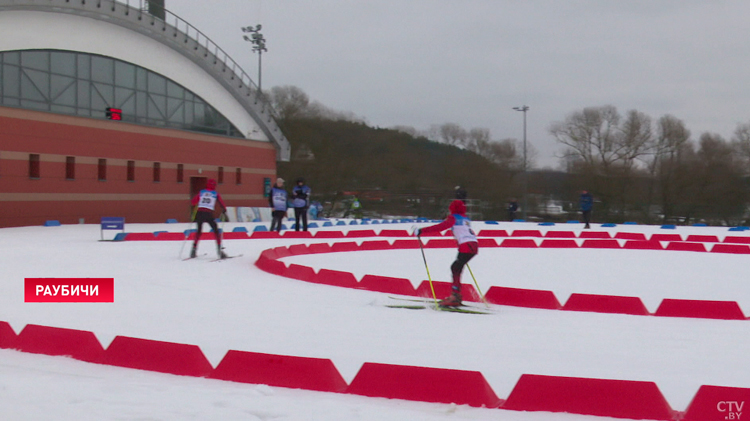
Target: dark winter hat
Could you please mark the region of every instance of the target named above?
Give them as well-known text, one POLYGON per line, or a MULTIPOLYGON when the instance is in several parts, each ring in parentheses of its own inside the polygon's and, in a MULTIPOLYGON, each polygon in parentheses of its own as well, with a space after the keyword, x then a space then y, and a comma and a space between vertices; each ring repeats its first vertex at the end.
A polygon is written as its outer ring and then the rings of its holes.
POLYGON ((305 182, 304 178, 300 177, 298 179, 297 177, 296 183, 303 183, 305 182))
POLYGON ((450 204, 449 209, 452 215, 453 214, 465 215, 466 211, 466 207, 463 201, 459 200, 455 200, 450 204))
POLYGON ((217 183, 215 179, 208 179, 206 185, 207 188, 211 190, 214 190, 216 187, 217 183))

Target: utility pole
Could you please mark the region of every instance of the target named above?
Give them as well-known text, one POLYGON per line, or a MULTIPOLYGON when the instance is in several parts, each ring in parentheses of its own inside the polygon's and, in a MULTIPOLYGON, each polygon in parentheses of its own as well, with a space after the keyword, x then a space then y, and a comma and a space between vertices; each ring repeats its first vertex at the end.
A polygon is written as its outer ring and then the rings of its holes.
POLYGON ((513 107, 514 110, 518 111, 523 112, 523 212, 522 212, 524 220, 527 220, 527 202, 528 184, 527 161, 527 134, 526 113, 529 109, 528 105, 524 105, 520 107, 513 107))

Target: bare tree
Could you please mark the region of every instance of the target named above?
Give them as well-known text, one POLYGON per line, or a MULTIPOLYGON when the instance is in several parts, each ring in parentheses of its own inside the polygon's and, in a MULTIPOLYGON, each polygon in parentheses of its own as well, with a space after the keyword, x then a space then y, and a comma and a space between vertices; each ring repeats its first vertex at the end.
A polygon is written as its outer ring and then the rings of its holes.
POLYGON ((457 146, 465 146, 468 135, 468 132, 459 125, 455 123, 446 123, 438 127, 437 135, 440 142, 450 145, 457 146))
POLYGON ((270 95, 272 104, 278 114, 279 119, 290 119, 303 117, 309 112, 310 100, 306 93, 296 86, 287 85, 285 86, 276 86, 271 89, 270 95))

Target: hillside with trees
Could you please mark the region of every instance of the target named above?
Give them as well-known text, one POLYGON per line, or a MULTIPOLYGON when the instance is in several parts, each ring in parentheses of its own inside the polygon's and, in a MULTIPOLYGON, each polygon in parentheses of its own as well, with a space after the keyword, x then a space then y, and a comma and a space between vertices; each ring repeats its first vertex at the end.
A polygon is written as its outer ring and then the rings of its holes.
MULTIPOLYGON (((552 123, 548 131, 563 148, 562 171, 533 170, 534 149, 529 150, 528 193, 528 219, 559 221, 578 219, 577 202, 581 189, 591 190, 595 198, 594 220, 600 222, 624 222, 688 224, 698 222, 728 225, 744 224, 748 217, 750 150, 750 123, 737 125, 734 138, 727 140, 716 134, 702 133, 695 142, 683 121, 669 114, 656 119, 636 110, 621 114, 614 106, 588 107, 571 113, 564 120, 552 123)), ((433 127, 423 133, 409 127, 374 128, 352 113, 334 111, 308 98, 298 87, 274 87, 270 94, 279 117, 279 122, 292 146, 292 161, 278 163, 278 174, 291 182, 298 177, 305 177, 314 190, 317 199, 335 207, 356 194, 372 215, 405 215, 441 218, 458 184, 467 189, 477 215, 485 219, 504 220, 507 201, 512 196, 521 200, 524 180, 522 149, 516 139, 492 140, 488 130, 479 128, 467 130, 452 122, 433 127)))

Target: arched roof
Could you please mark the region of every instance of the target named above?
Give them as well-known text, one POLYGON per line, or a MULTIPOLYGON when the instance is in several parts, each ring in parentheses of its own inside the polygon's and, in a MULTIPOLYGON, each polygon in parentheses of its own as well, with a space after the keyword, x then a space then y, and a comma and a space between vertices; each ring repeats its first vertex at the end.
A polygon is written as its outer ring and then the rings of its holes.
POLYGON ((188 88, 203 98, 234 124, 248 139, 272 141, 276 146, 278 160, 289 161, 291 146, 275 122, 272 109, 247 74, 222 50, 196 29, 175 16, 168 13, 167 21, 175 23, 170 24, 139 9, 111 0, 48 0, 42 3, 32 0, 0 0, 0 51, 34 49, 54 49, 84 52, 108 56, 138 65, 163 75, 188 88))

